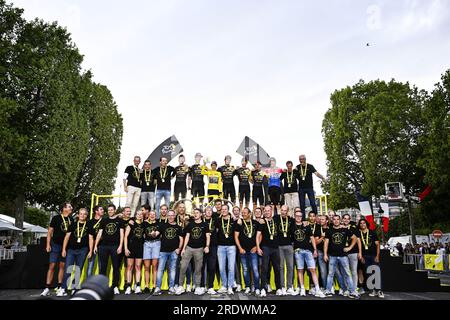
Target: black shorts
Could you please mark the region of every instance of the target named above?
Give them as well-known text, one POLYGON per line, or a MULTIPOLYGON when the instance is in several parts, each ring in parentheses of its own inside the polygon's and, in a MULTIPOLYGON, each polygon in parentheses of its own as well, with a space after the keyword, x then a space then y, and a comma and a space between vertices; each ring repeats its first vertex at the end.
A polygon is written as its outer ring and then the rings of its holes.
POLYGON ((234 203, 236 199, 236 194, 235 187, 233 183, 224 183, 223 186, 223 191, 224 197, 227 201, 230 196, 232 202, 234 203))
POLYGON ((257 203, 259 201, 260 206, 265 205, 264 198, 264 194, 263 187, 261 186, 254 186, 253 188, 252 197, 253 203, 257 203))
POLYGON ((205 195, 205 190, 204 183, 199 181, 193 181, 192 184, 192 188, 191 193, 194 198, 197 197, 204 197, 205 195))
POLYGON ((247 204, 250 200, 250 186, 248 185, 239 185, 239 201, 243 203, 244 199, 247 204))
POLYGON ((269 192, 270 200, 271 201, 273 205, 278 205, 280 204, 281 190, 279 187, 274 186, 270 186, 269 188, 269 192))
POLYGON ((180 194, 182 199, 186 198, 187 189, 185 181, 180 183, 175 183, 174 188, 174 200, 177 201, 180 199, 180 194))
POLYGON ((143 257, 143 251, 144 245, 143 243, 135 242, 130 242, 128 248, 130 252, 130 255, 126 258, 135 259, 142 259, 143 257))

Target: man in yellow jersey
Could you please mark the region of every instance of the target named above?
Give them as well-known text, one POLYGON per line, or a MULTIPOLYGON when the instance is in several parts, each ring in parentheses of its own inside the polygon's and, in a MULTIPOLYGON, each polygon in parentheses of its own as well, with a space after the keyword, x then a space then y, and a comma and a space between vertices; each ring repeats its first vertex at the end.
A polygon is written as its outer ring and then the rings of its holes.
POLYGON ((211 164, 211 169, 207 168, 206 163, 206 161, 204 161, 204 165, 202 167, 202 174, 207 176, 208 178, 208 202, 212 201, 215 196, 215 198, 219 197, 222 192, 222 174, 218 171, 217 170, 217 162, 215 161, 214 160, 211 164))

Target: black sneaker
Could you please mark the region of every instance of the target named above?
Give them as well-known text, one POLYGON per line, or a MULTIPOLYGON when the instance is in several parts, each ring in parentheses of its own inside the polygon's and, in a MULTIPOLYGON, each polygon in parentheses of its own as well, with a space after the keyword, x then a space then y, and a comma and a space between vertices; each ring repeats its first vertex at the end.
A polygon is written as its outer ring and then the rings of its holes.
POLYGON ((147 287, 146 287, 143 292, 145 294, 150 294, 150 289, 147 287))

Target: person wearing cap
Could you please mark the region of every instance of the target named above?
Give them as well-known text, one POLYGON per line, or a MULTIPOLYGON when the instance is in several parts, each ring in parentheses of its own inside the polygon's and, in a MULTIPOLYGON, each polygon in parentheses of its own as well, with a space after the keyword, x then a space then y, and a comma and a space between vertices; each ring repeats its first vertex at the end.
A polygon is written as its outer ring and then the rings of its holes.
POLYGON ((223 166, 219 167, 218 171, 222 174, 223 186, 223 197, 227 200, 231 199, 231 201, 234 205, 236 201, 236 193, 233 178, 234 180, 235 170, 236 169, 234 166, 230 165, 231 161, 231 157, 232 156, 228 155, 224 158, 225 163, 223 166))
POLYGON ((202 166, 200 163, 202 157, 201 153, 195 153, 195 164, 191 166, 189 170, 188 183, 189 189, 191 190, 192 200, 198 204, 202 204, 205 194, 204 176, 202 173, 202 166))
POLYGON ((250 200, 250 189, 251 171, 247 166, 248 161, 247 158, 243 158, 241 162, 242 166, 242 167, 237 168, 234 173, 234 174, 238 176, 239 182, 239 199, 240 207, 241 211, 244 206, 249 206, 250 200))
POLYGON ((212 161, 211 165, 211 169, 209 169, 206 165, 206 161, 204 161, 204 165, 202 167, 202 174, 207 176, 208 178, 208 203, 212 201, 213 199, 218 198, 219 198, 222 192, 222 174, 217 169, 217 163, 216 161, 212 161))

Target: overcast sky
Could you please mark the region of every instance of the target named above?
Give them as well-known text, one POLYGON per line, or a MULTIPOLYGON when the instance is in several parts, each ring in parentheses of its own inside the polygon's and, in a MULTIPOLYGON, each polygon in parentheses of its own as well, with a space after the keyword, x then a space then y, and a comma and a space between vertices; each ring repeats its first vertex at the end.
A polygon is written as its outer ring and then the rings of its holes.
MULTIPOLYGON (((24 8, 26 19, 38 17, 67 27, 84 57, 83 68, 93 70, 95 81, 105 84, 112 92, 124 120, 124 135, 117 187, 119 191, 123 169, 131 163, 134 155, 145 157, 164 139, 175 133, 184 148, 188 163, 192 164, 194 154, 199 151, 222 164, 224 154, 232 154, 234 164, 239 164, 240 158, 235 151, 245 135, 249 135, 283 166, 287 159, 297 163, 299 153, 305 153, 308 159, 322 174, 326 173, 326 159, 321 132, 321 124, 324 114, 330 106, 329 97, 334 90, 356 83, 360 79, 367 81, 378 79, 406 81, 425 89, 431 89, 444 71, 450 67, 450 1, 428 0, 377 1, 345 0, 326 1, 202 0, 121 1, 103 0, 15 0, 14 5, 24 8)), ((316 189, 320 194, 320 184, 316 181, 316 189)))

